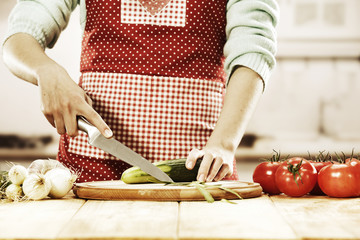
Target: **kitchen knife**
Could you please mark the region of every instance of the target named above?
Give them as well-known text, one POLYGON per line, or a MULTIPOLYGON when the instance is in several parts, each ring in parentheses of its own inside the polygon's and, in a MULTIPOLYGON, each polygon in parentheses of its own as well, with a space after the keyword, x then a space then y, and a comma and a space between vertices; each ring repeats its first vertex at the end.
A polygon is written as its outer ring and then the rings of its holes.
POLYGON ((109 139, 104 137, 97 128, 87 121, 83 116, 77 117, 78 129, 88 134, 88 138, 89 144, 98 148, 112 155, 133 166, 137 166, 138 167, 145 172, 151 175, 161 181, 166 182, 173 182, 173 180, 165 173, 153 164, 144 158, 139 154, 135 152, 120 142, 112 138, 109 139))

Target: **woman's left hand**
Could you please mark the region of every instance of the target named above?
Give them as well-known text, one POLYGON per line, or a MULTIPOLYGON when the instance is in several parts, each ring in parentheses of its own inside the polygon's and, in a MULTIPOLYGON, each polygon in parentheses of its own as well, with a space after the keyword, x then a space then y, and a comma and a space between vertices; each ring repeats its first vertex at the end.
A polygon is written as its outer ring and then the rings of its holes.
POLYGON ((212 147, 206 147, 200 150, 198 149, 192 149, 187 157, 186 166, 189 170, 194 167, 198 159, 202 158, 202 162, 198 171, 197 180, 201 182, 205 182, 218 181, 222 180, 224 177, 229 176, 233 173, 233 168, 234 154, 231 152, 223 149, 219 149, 212 147))

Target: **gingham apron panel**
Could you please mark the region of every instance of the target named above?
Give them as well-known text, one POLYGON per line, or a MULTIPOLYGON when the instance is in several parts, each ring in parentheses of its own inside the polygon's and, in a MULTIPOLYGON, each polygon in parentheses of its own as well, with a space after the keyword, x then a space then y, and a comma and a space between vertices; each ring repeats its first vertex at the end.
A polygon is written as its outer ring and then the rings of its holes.
MULTIPOLYGON (((93 72, 83 73, 81 84, 83 88, 93 100, 93 106, 113 130, 115 138, 143 156, 153 162, 170 159, 186 157, 192 148, 203 148, 214 127, 222 106, 223 95, 225 90, 223 83, 208 80, 126 74, 93 72)), ((69 152, 98 159, 115 159, 114 157, 88 144, 86 135, 82 132, 79 137, 69 139, 69 152)))

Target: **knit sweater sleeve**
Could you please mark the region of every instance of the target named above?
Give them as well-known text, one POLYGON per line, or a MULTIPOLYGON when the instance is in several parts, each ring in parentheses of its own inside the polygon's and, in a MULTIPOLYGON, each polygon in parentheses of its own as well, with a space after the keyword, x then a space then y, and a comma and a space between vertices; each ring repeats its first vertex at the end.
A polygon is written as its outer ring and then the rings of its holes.
POLYGON ((226 32, 227 40, 224 47, 225 63, 225 69, 229 77, 230 77, 233 71, 236 66, 245 66, 257 72, 263 79, 265 88, 267 82, 276 63, 275 56, 277 47, 276 32, 275 28, 277 24, 279 12, 279 8, 275 0, 229 0, 227 4, 227 19, 226 32))
POLYGON ((44 49, 47 47, 53 47, 63 29, 65 29, 69 21, 70 15, 77 5, 78 0, 18 0, 18 2, 10 13, 8 21, 8 30, 6 34, 4 42, 12 35, 16 33, 27 33, 34 37, 44 49))

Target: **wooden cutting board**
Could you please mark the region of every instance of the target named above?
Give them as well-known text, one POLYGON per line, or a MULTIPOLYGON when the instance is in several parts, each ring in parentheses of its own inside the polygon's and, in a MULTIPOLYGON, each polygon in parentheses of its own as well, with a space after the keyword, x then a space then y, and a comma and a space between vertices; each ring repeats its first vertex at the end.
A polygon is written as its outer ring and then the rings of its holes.
MULTIPOLYGON (((76 184, 73 190, 74 193, 77 197, 86 199, 109 200, 132 200, 155 201, 177 201, 200 200, 205 200, 204 197, 197 188, 193 187, 172 185, 167 185, 160 183, 136 184, 126 184, 121 181, 97 181, 99 182, 81 183, 76 184)), ((216 185, 222 184, 221 186, 236 192, 243 198, 251 198, 260 196, 262 193, 262 188, 258 183, 254 183, 238 181, 218 181, 220 182, 206 183, 207 187, 206 190, 212 195, 215 200, 226 199, 239 199, 236 195, 227 191, 218 188, 216 185)))

